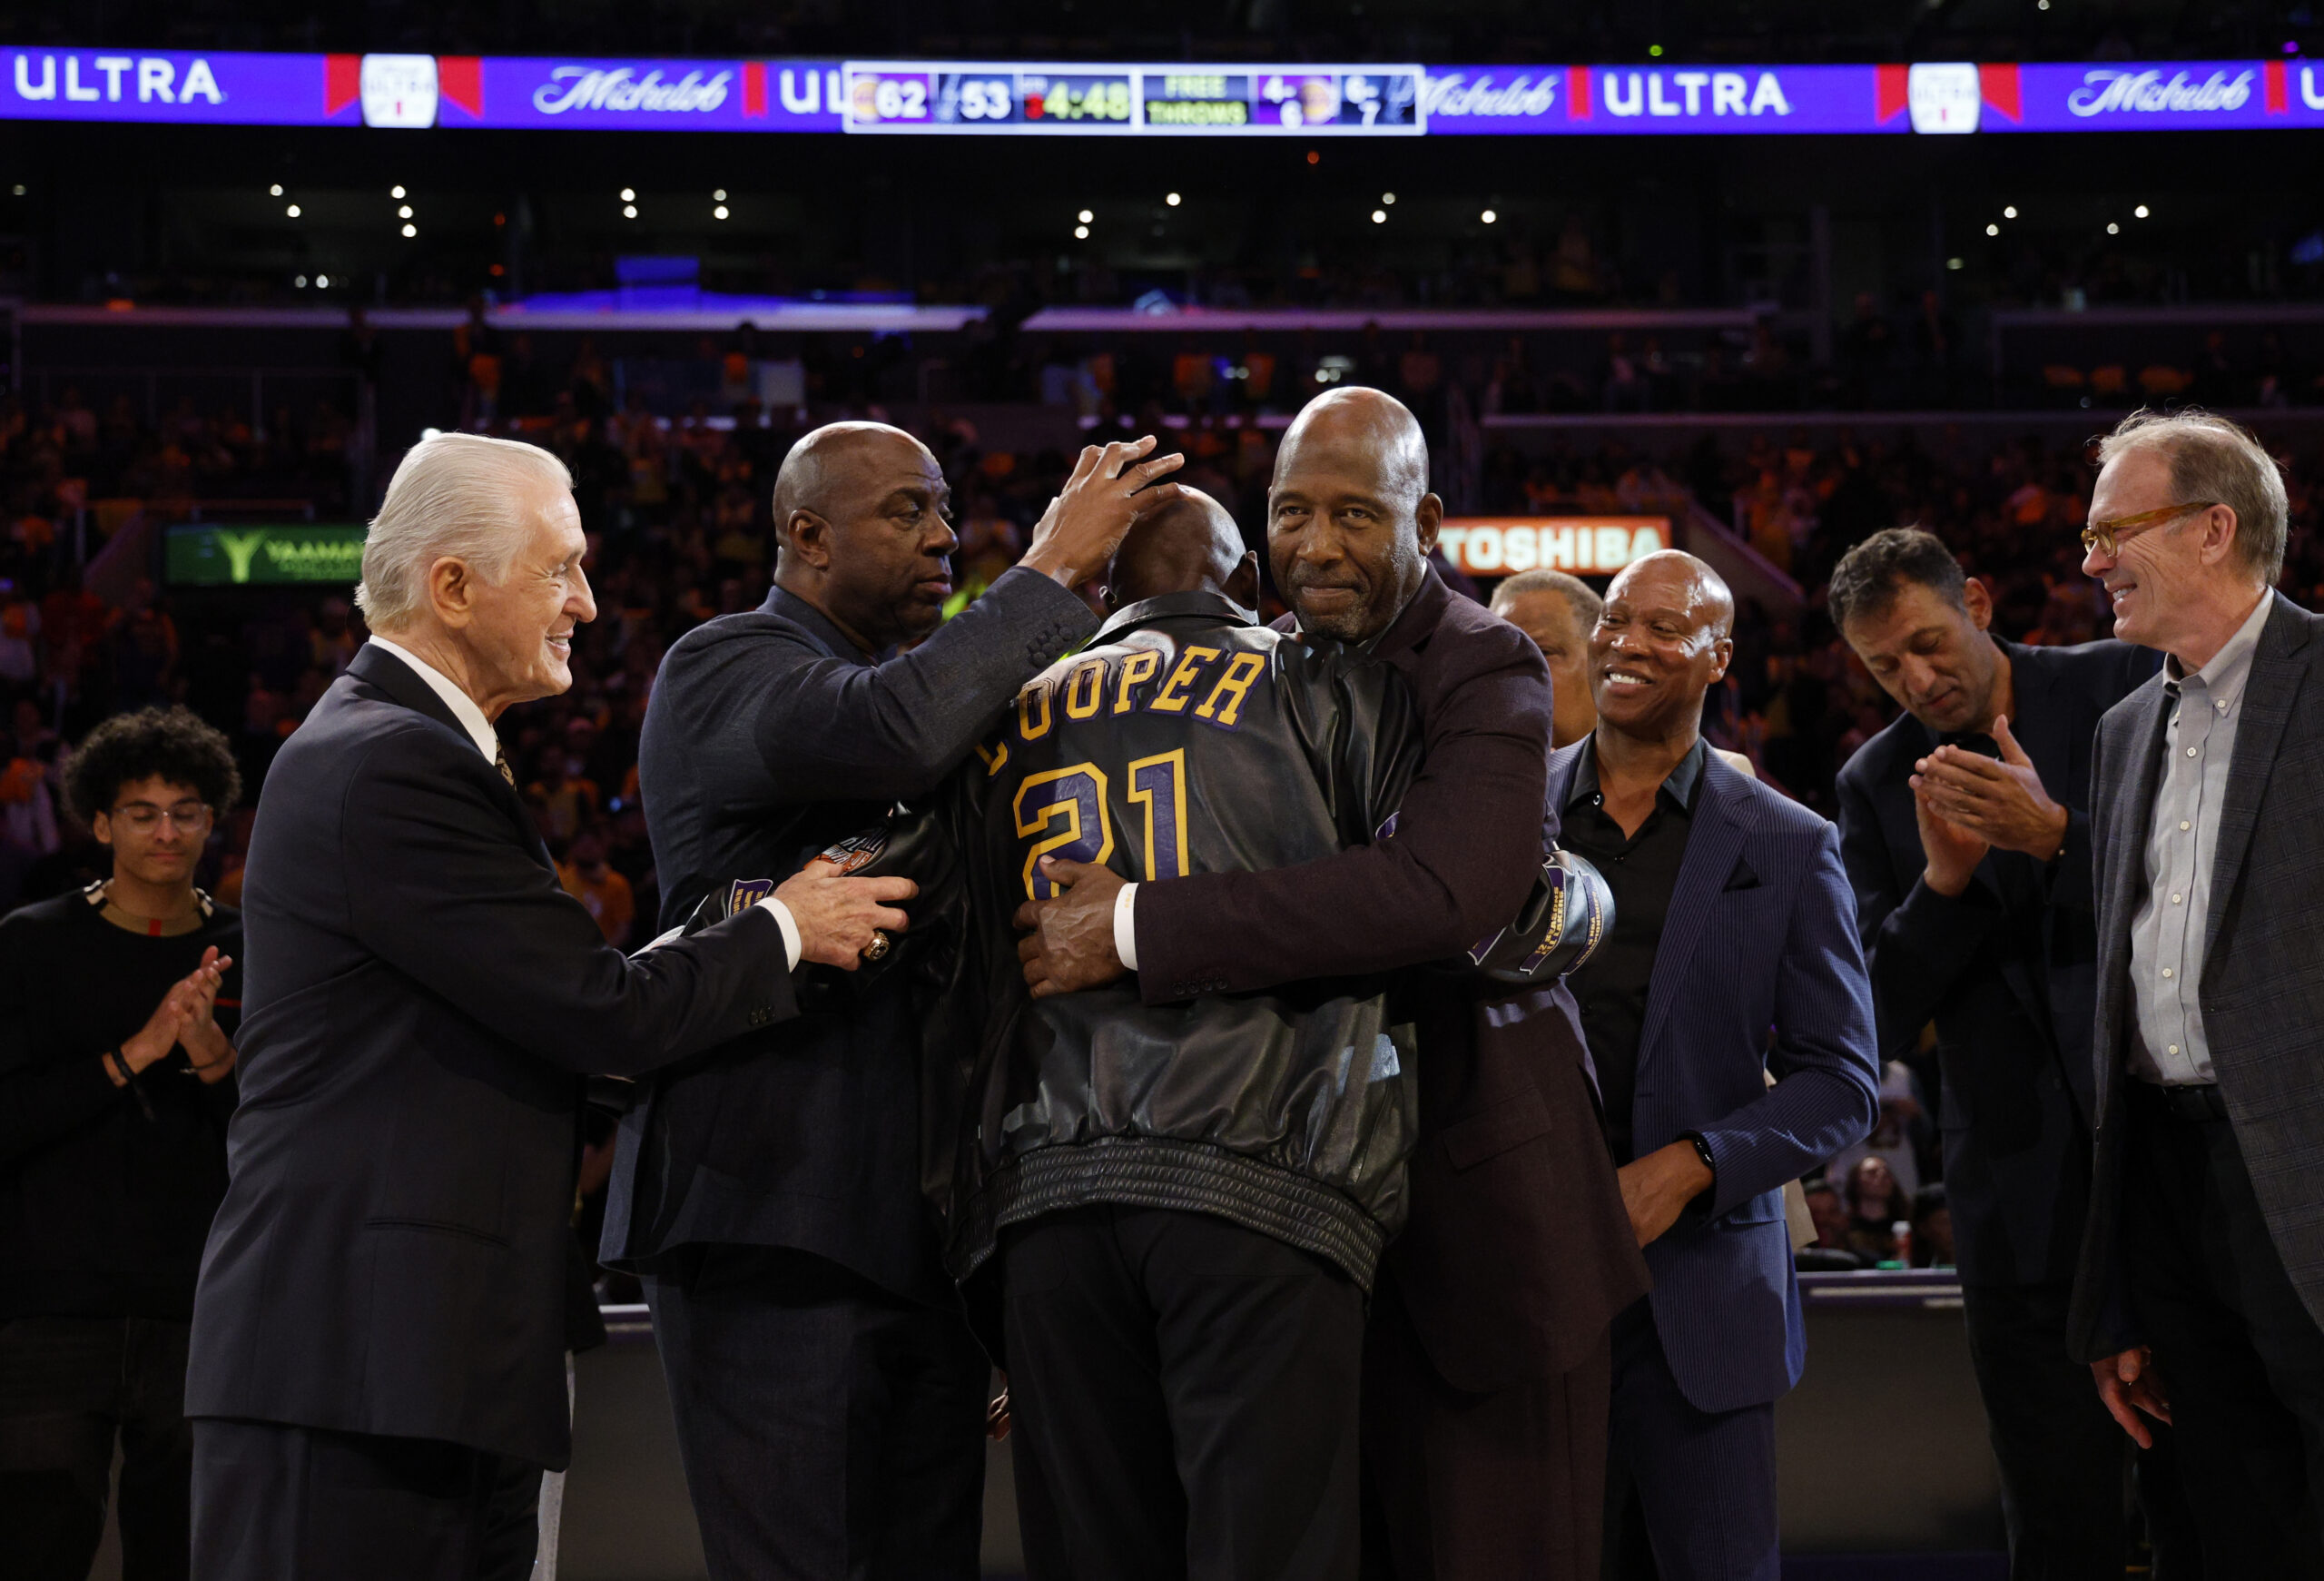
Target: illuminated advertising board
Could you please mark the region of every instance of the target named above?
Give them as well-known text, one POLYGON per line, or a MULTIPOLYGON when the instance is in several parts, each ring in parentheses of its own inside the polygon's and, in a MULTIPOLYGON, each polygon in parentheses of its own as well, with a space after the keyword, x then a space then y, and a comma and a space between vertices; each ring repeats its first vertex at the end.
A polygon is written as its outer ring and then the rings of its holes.
POLYGON ((1499 577, 1535 568, 1558 569, 1582 575, 1610 575, 1644 556, 1672 547, 1670 519, 1661 516, 1609 516, 1605 517, 1502 517, 1446 518, 1440 526, 1439 543, 1450 563, 1474 576, 1499 577))
POLYGON ((0 119, 344 126, 1131 136, 1904 134, 2324 127, 2324 69, 2301 60, 2072 64, 1935 63, 1831 65, 1256 65, 481 57, 418 54, 301 54, 13 46, 0 49, 0 119))
POLYGON ((165 532, 164 578, 170 585, 186 587, 306 584, 352 588, 360 577, 360 563, 366 529, 360 525, 240 526, 199 524, 171 526, 165 532))

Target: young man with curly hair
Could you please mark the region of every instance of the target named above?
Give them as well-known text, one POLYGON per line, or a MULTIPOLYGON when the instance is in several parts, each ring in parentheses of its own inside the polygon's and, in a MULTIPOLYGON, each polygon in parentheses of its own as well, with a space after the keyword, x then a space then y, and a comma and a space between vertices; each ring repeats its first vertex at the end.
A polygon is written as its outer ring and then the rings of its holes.
POLYGON ((241 787, 228 739, 182 707, 113 717, 94 730, 70 762, 65 786, 71 809, 113 853, 112 876, 85 889, 26 906, 0 920, 0 1519, 17 1576, 84 1577, 99 1547, 116 1439, 121 1448, 120 1522, 125 1581, 187 1575, 192 1435, 182 1410, 192 1305, 204 1239, 227 1182, 224 1135, 232 1104, 241 936, 240 916, 195 888, 194 871, 214 822, 233 805, 241 787))

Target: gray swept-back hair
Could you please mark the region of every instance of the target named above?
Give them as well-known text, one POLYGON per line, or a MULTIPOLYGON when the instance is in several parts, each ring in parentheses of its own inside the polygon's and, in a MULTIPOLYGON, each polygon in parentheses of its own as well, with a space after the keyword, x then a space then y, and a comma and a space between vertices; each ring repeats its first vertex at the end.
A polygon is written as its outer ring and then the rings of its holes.
POLYGON ((2233 509, 2237 521, 2233 546, 2240 562, 2266 586, 2273 586, 2280 576, 2286 549, 2289 508, 2287 491, 2280 466, 2251 432, 2229 419, 2193 407, 2168 413, 2142 409, 2127 417, 2100 441, 2097 457, 2101 468, 2134 448, 2156 450, 2167 459, 2175 502, 2217 502, 2233 509))
POLYGON ((445 433, 424 439, 404 455, 366 537, 356 599, 371 628, 392 631, 408 625, 423 605, 428 568, 441 558, 459 558, 491 582, 503 578, 533 525, 526 506, 535 486, 570 489, 572 479, 565 464, 551 452, 529 444, 463 433, 445 433))

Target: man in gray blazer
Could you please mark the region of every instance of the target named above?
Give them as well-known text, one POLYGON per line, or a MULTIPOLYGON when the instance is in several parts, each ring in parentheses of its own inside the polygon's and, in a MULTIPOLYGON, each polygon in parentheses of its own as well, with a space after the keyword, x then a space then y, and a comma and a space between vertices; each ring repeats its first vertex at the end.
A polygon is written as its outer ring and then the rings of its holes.
POLYGON ((2270 591, 2284 559, 2288 499, 2276 463, 2247 431, 2211 414, 2141 412, 2102 442, 2083 568, 2105 583, 2119 637, 2164 651, 2165 667, 2101 719, 2093 766, 2093 853, 2098 914, 2095 1176, 2068 1335, 2114 1417, 2143 1445, 2142 1414, 2172 1422, 2207 1571, 2216 1576, 2324 1576, 2324 621, 2270 591))

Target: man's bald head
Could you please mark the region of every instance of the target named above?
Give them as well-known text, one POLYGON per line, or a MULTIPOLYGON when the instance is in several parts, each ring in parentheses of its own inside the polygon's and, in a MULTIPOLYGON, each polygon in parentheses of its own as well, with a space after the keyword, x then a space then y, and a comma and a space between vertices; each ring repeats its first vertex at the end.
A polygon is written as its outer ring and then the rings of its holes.
POLYGON ((1348 387, 1326 391, 1308 402, 1285 431, 1277 452, 1274 480, 1279 485, 1286 474, 1318 459, 1302 452, 1351 450, 1360 453, 1377 473, 1381 483, 1408 509, 1414 509, 1428 489, 1429 459, 1424 435, 1416 418, 1402 402, 1382 391, 1365 387, 1348 387))
POLYGON ((1641 557, 1619 572, 1608 588, 1607 599, 1610 601, 1627 590, 1635 598, 1645 588, 1666 589, 1684 600, 1688 609, 1699 610, 1711 637, 1720 640, 1731 636, 1735 611, 1733 596, 1726 582, 1706 561, 1682 550, 1666 548, 1641 557))
POLYGON ((934 629, 951 592, 949 559, 957 543, 946 518, 950 492, 940 464, 924 445, 901 430, 879 423, 841 422, 821 428, 802 438, 786 456, 774 484, 773 502, 780 546, 775 583, 822 611, 868 654, 934 629))
POLYGON ((773 507, 777 531, 786 539, 792 514, 803 509, 829 519, 847 509, 849 493, 875 485, 886 474, 903 469, 940 472, 927 448, 913 435, 887 424, 866 421, 841 421, 817 428, 794 443, 782 464, 773 486, 773 507))
POLYGON ((1286 432, 1279 449, 1269 498, 1268 544, 1275 578, 1304 629, 1344 641, 1366 641, 1392 623, 1426 580, 1426 556, 1435 542, 1443 504, 1428 489, 1428 453, 1418 422, 1402 403, 1376 390, 1352 388, 1329 391, 1307 404, 1286 432))
POLYGON ((1238 526, 1222 504, 1200 490, 1183 485, 1180 499, 1138 518, 1118 548, 1106 578, 1105 597, 1108 608, 1116 609, 1153 598, 1192 591, 1217 592, 1248 608, 1256 602, 1256 558, 1246 549, 1238 526))

